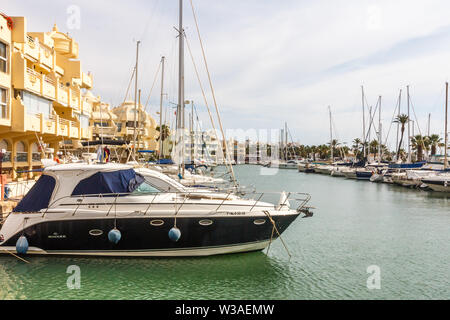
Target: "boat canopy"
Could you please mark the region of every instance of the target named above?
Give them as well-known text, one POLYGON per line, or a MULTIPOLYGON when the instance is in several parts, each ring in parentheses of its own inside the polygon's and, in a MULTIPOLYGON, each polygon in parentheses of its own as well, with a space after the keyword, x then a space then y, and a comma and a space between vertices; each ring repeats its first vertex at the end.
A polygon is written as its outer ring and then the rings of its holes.
POLYGON ((74 189, 71 196, 85 195, 110 194, 123 194, 132 192, 144 182, 144 178, 132 169, 125 169, 127 170, 122 170, 107 172, 98 172, 91 176, 80 181, 74 189))
POLYGON ((13 212, 36 212, 44 208, 48 207, 56 182, 55 178, 51 176, 44 174, 37 181, 20 202, 14 209, 13 212))
POLYGON ((415 163, 409 163, 395 164, 391 164, 389 165, 389 169, 415 169, 423 167, 426 163, 427 162, 419 162, 415 163))
POLYGON ((136 152, 141 153, 155 153, 155 151, 153 150, 139 150, 136 152))
POLYGON ((170 165, 174 164, 174 162, 170 159, 161 159, 156 162, 157 164, 170 165))

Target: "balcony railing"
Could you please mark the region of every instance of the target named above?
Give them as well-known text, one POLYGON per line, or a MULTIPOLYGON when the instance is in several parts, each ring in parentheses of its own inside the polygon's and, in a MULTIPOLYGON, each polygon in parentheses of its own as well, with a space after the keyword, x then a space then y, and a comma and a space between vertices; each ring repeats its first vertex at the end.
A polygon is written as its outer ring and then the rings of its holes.
POLYGON ((28 162, 28 153, 26 152, 16 152, 16 162, 28 162))
POLYGON ((61 83, 59 83, 58 85, 57 96, 57 101, 65 105, 68 105, 69 93, 69 92, 68 88, 61 83))
POLYGON ((27 54, 31 57, 37 60, 39 60, 39 47, 36 43, 35 39, 30 36, 27 35, 27 39, 26 41, 24 50, 26 54, 27 54))
POLYGON ((50 77, 44 76, 43 79, 44 79, 43 86, 43 95, 49 97, 47 98, 55 99, 56 97, 56 92, 55 81, 54 79, 50 77))
POLYGON ((37 162, 41 161, 41 153, 37 152, 33 152, 32 155, 32 160, 33 162, 37 162))
POLYGON ((2 162, 11 162, 11 153, 12 152, 8 151, 4 153, 2 158, 1 161, 2 162))
POLYGON ((27 89, 30 89, 40 94, 41 92, 41 87, 42 75, 30 68, 27 68, 27 86, 26 84, 27 89))
POLYGON ((53 66, 53 54, 51 50, 41 44, 40 45, 40 62, 46 66, 50 68, 54 67, 53 66))
POLYGON ((81 109, 80 108, 80 91, 76 88, 72 88, 70 89, 71 95, 71 99, 70 103, 71 107, 77 110, 81 109))
POLYGON ((34 38, 30 37, 32 36, 27 35, 27 43, 30 47, 34 48, 36 45, 34 38))

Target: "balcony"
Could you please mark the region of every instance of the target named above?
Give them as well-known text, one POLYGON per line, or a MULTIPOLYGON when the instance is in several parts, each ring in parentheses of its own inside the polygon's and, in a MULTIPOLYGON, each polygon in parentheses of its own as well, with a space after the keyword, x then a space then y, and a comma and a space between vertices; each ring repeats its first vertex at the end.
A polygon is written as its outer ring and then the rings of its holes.
POLYGON ((81 101, 81 111, 88 114, 92 112, 92 107, 93 107, 91 102, 90 102, 85 98, 84 97, 81 101))
POLYGON ((39 47, 39 49, 40 63, 50 69, 54 68, 53 67, 53 54, 51 50, 44 46, 40 44, 39 47))
POLYGON ((3 163, 7 162, 11 162, 11 153, 12 152, 8 151, 4 153, 2 158, 1 161, 3 163))
POLYGON ((58 117, 53 115, 50 115, 48 119, 44 119, 43 121, 43 125, 41 131, 42 134, 56 134, 56 125, 58 117))
POLYGON ((28 162, 28 153, 26 152, 21 152, 17 151, 16 153, 15 162, 28 162))
POLYGON ((63 35, 63 36, 56 38, 54 38, 54 47, 56 51, 60 54, 69 58, 74 58, 75 60, 78 56, 78 43, 73 40, 73 39, 68 37, 67 35, 63 35))
POLYGON ((26 123, 25 127, 25 131, 30 131, 41 132, 42 116, 41 114, 27 114, 26 117, 25 121, 26 123))
POLYGON ((82 72, 82 87, 84 88, 91 89, 93 85, 93 83, 92 76, 89 74, 85 74, 87 73, 82 72))
POLYGON ((55 100, 56 98, 56 91, 55 80, 49 77, 45 76, 42 78, 44 78, 42 84, 42 95, 52 100, 55 100))
POLYGON ((79 123, 73 121, 69 121, 69 129, 70 137, 73 138, 79 138, 79 123))
POLYGON ((33 38, 32 37, 27 35, 25 44, 24 45, 24 54, 36 61, 40 61, 39 60, 40 47, 38 41, 33 38))
POLYGON ((25 81, 24 85, 25 89, 33 91, 38 94, 40 95, 41 93, 41 86, 42 78, 41 74, 38 73, 30 68, 27 68, 26 72, 25 81))
POLYGON ((92 127, 92 131, 93 135, 102 136, 105 138, 111 138, 115 136, 116 131, 115 129, 117 128, 110 126, 105 127, 107 126, 102 127, 97 125, 92 127))
POLYGON ((76 110, 80 110, 80 100, 81 94, 79 90, 77 89, 70 89, 70 107, 76 110))
POLYGON ((69 89, 62 84, 60 82, 57 87, 57 102, 65 106, 69 106, 69 89))
POLYGON ((62 118, 59 118, 58 122, 58 130, 57 135, 64 136, 69 136, 70 126, 70 121, 62 118))
POLYGON ((80 139, 91 139, 90 128, 81 128, 81 135, 80 139))

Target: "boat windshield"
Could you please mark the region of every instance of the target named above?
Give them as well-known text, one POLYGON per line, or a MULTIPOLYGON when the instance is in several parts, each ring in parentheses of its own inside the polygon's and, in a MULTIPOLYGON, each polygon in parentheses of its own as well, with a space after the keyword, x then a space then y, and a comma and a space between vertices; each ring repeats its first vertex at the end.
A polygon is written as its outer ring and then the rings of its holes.
POLYGON ((130 194, 135 195, 152 194, 161 192, 161 190, 150 184, 145 181, 145 182, 142 183, 130 194))

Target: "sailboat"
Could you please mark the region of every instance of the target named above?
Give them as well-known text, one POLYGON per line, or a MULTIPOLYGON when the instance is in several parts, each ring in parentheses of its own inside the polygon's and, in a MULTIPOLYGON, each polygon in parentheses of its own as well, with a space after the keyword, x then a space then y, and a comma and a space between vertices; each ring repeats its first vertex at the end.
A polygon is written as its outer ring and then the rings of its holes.
POLYGON ((289 157, 288 136, 289 131, 288 128, 287 123, 285 123, 285 128, 281 130, 281 134, 280 136, 281 140, 280 142, 282 155, 282 159, 278 160, 271 161, 270 166, 271 167, 276 167, 282 169, 298 169, 299 163, 295 157, 295 151, 294 154, 294 159, 290 159, 289 157))

